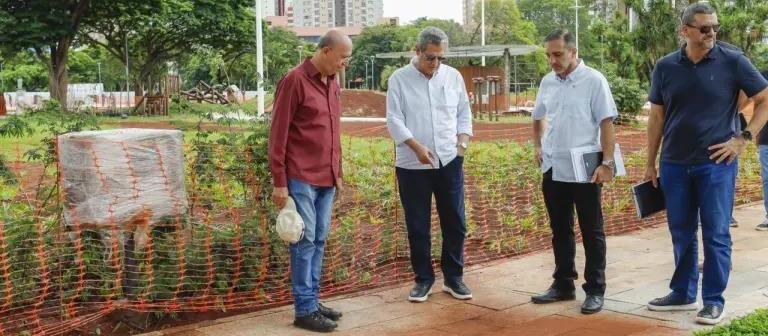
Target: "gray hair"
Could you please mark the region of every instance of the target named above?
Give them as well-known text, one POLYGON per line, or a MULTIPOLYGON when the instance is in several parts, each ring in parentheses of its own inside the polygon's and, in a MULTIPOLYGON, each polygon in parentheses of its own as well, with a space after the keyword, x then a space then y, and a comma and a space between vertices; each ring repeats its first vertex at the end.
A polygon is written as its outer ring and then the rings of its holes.
POLYGON ((690 5, 686 7, 681 16, 681 25, 691 25, 695 20, 695 15, 700 14, 715 14, 714 8, 705 2, 698 2, 690 5))
POLYGON ((447 46, 449 41, 446 33, 442 30, 438 28, 434 27, 426 27, 419 33, 418 37, 418 41, 416 47, 420 51, 424 51, 429 44, 440 46, 447 46))
POLYGON ((570 49, 576 49, 576 44, 575 35, 566 29, 556 29, 548 34, 545 38, 544 43, 558 40, 563 39, 567 48, 570 49))

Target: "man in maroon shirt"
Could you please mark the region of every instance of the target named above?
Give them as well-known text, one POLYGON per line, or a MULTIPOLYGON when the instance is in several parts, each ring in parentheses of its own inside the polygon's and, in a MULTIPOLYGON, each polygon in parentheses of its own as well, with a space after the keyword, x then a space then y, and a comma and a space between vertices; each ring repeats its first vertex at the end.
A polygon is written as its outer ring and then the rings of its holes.
POLYGON ((290 244, 292 290, 295 302, 295 326, 314 331, 331 331, 337 327, 336 322, 342 314, 319 303, 319 289, 325 242, 329 227, 332 204, 337 190, 341 192, 342 182, 340 132, 340 88, 336 80, 336 73, 346 67, 352 50, 352 42, 347 36, 336 30, 331 30, 320 39, 316 53, 297 67, 291 70, 279 83, 276 91, 269 142, 269 164, 273 179, 273 201, 278 208, 283 208, 289 196, 293 199, 305 225, 303 238, 295 244, 290 244))

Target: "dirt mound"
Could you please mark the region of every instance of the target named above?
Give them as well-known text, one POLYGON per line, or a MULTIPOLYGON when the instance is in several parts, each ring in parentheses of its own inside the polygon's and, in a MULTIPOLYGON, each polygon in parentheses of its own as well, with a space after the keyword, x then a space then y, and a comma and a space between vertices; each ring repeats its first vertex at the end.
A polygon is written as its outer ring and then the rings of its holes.
POLYGON ((384 93, 367 90, 343 90, 341 96, 342 116, 349 117, 386 117, 386 96, 384 93))

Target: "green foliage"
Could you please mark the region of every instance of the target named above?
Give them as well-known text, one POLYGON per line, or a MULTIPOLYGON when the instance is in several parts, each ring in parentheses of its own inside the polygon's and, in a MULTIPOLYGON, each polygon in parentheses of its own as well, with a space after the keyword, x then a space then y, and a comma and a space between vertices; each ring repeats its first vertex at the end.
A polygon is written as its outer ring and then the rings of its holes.
MULTIPOLYGON (((515 1, 495 0, 489 0, 485 2, 486 24, 486 44, 526 44, 533 45, 538 44, 536 26, 531 22, 524 19, 521 14, 515 1)), ((480 22, 480 3, 476 1, 475 16, 475 22, 480 22)), ((475 30, 472 41, 480 41, 479 30, 475 30)))
POLYGON ((744 0, 727 1, 725 0, 712 0, 711 3, 716 10, 719 22, 723 28, 718 34, 717 38, 735 45, 743 51, 751 58, 760 54, 756 48, 764 37, 768 32, 768 2, 764 1, 744 0))
POLYGON ((115 15, 112 9, 114 5, 108 2, 94 6, 93 11, 101 15, 99 20, 89 21, 85 26, 83 37, 91 44, 100 45, 122 61, 126 52, 126 41, 130 54, 129 65, 132 70, 132 81, 140 94, 168 70, 168 62, 177 61, 196 47, 209 47, 217 49, 225 55, 241 53, 247 47, 253 44, 255 20, 251 7, 253 2, 245 0, 222 1, 210 0, 201 1, 183 0, 158 0, 137 5, 135 10, 123 12, 117 11, 119 15, 115 15))
POLYGON ((752 313, 743 317, 733 320, 727 325, 718 326, 714 328, 706 330, 695 331, 693 335, 700 336, 725 336, 758 335, 764 335, 768 334, 768 310, 762 308, 756 310, 752 313))
POLYGON ((30 91, 47 90, 48 86, 48 77, 45 65, 39 62, 32 52, 25 50, 14 54, 3 62, 3 70, 0 74, 0 92, 11 92, 16 91, 17 79, 21 77, 25 90, 30 91))
POLYGON ((388 82, 390 76, 398 69, 396 66, 390 65, 386 65, 388 66, 385 66, 381 73, 381 76, 379 84, 380 85, 380 89, 385 91, 388 90, 388 82))
POLYGON ((627 78, 622 77, 616 74, 616 71, 610 68, 607 68, 602 71, 608 81, 610 88, 620 116, 620 121, 630 123, 634 122, 642 107, 646 100, 647 92, 641 85, 637 79, 627 78))
POLYGON ((637 14, 638 22, 637 26, 631 34, 631 43, 634 51, 642 50, 642 53, 637 53, 638 68, 636 70, 640 79, 647 82, 650 82, 650 75, 656 63, 660 58, 673 51, 678 47, 678 39, 677 26, 679 21, 676 9, 671 6, 669 1, 665 0, 651 0, 646 4, 641 0, 628 0, 626 5, 633 9, 637 14))

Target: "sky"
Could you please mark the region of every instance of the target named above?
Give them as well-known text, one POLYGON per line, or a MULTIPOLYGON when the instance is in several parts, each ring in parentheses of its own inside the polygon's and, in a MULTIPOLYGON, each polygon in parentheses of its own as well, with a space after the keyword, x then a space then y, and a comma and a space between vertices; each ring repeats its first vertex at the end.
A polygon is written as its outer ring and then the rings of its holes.
POLYGON ((384 17, 400 17, 400 25, 406 24, 417 18, 427 16, 425 17, 444 19, 452 19, 461 24, 463 20, 462 7, 462 0, 384 0, 384 17))

